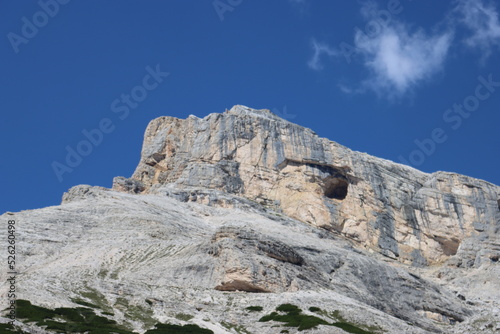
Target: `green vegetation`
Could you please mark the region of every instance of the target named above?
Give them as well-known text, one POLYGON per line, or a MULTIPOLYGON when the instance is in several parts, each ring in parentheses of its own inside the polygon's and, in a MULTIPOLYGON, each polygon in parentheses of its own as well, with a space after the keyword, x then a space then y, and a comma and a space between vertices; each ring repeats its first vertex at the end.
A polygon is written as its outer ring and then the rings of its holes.
MULTIPOLYGON (((113 320, 95 314, 93 309, 87 307, 65 308, 57 308, 53 310, 31 304, 31 302, 26 300, 17 300, 17 318, 27 323, 34 323, 38 326, 44 327, 49 331, 57 333, 75 333, 98 334, 133 334, 132 332, 123 328, 113 320)), ((191 324, 183 326, 159 323, 145 333, 150 334, 213 334, 213 331, 191 324)), ((20 330, 15 328, 14 326, 6 324, 0 324, 0 333, 12 333, 25 334, 20 330)), ((75 298, 74 302, 80 305, 89 306, 95 308, 99 308, 95 305, 75 298)), ((194 317, 186 314, 179 313, 176 318, 187 321, 194 317)), ((241 326, 233 326, 238 333, 245 334, 250 334, 241 326)), ((124 300, 118 301, 123 306, 128 303, 124 300)), ((133 311, 138 312, 140 308, 138 308, 133 311)))
POLYGON ((16 302, 17 308, 17 318, 23 319, 27 322, 34 322, 39 326, 46 326, 46 330, 52 330, 58 333, 75 333, 102 334, 133 334, 131 332, 118 327, 115 321, 101 316, 96 315, 92 309, 83 307, 71 308, 57 308, 53 310, 48 309, 38 306, 32 305, 28 300, 19 300, 16 302))
POLYGON ((247 331, 245 327, 241 325, 233 324, 223 321, 222 320, 221 325, 230 330, 233 329, 239 334, 251 334, 251 333, 247 331))
POLYGON ((206 329, 200 327, 196 325, 183 325, 185 326, 166 324, 156 324, 155 327, 157 328, 148 330, 145 334, 214 334, 213 331, 206 329))
POLYGON ((0 333, 11 334, 9 333, 15 334, 13 333, 19 334, 23 334, 27 333, 19 329, 17 329, 13 326, 9 324, 5 324, 3 323, 1 324, 0 325, 0 333))
POLYGON ((31 305, 30 301, 22 300, 17 300, 16 303, 17 311, 17 315, 16 313, 17 318, 26 319, 30 322, 42 322, 46 319, 50 319, 55 315, 53 311, 37 306, 31 305))
POLYGON ((136 321, 143 323, 146 328, 154 325, 158 321, 153 318, 153 312, 151 308, 146 308, 139 305, 130 305, 128 300, 122 297, 118 297, 115 302, 114 307, 115 308, 123 312, 125 316, 125 322, 131 324, 131 322, 136 321))
POLYGON ((369 332, 358 327, 352 324, 348 323, 342 323, 338 322, 333 324, 332 325, 340 328, 349 333, 358 334, 374 334, 374 332, 369 332))
POLYGON ((85 301, 81 299, 75 298, 77 299, 70 299, 75 303, 84 306, 92 308, 100 308, 100 307, 96 305, 85 301))
POLYGON ((371 326, 361 326, 364 328, 361 328, 357 325, 349 322, 341 315, 340 311, 336 310, 329 313, 325 311, 320 309, 320 310, 316 312, 327 317, 333 320, 337 320, 332 325, 340 328, 350 333, 357 334, 372 334, 381 333, 385 332, 379 327, 371 326))
POLYGON ((317 307, 309 307, 309 311, 317 313, 321 311, 321 309, 317 307))
POLYGON ((261 318, 258 322, 265 322, 273 320, 274 321, 283 322, 284 326, 291 327, 297 327, 299 331, 307 329, 315 328, 319 325, 329 325, 329 323, 322 319, 317 317, 302 314, 302 310, 296 306, 291 304, 282 304, 276 308, 276 310, 286 314, 279 314, 276 312, 272 312, 272 313, 261 318))
POLYGON ((259 312, 263 310, 263 307, 261 306, 248 306, 250 307, 246 307, 246 310, 253 312, 259 312))
POLYGON ((186 321, 188 321, 195 317, 194 316, 187 314, 179 313, 175 315, 175 318, 179 320, 186 321))
POLYGON ((264 316, 259 319, 259 322, 266 322, 276 319, 274 318, 280 315, 276 312, 272 312, 271 314, 264 316))
POLYGON ((106 299, 106 297, 97 290, 85 285, 85 291, 83 291, 79 292, 79 295, 88 300, 90 300, 90 302, 85 302, 85 301, 81 299, 77 299, 71 300, 77 304, 76 300, 78 300, 88 304, 88 305, 84 305, 79 303, 80 305, 86 306, 94 308, 98 308, 102 310, 107 312, 112 313, 113 310, 110 307, 106 299))
MULTIPOLYGON (((302 314, 302 310, 296 306, 291 304, 282 304, 276 308, 276 312, 272 312, 271 314, 263 316, 259 321, 260 322, 276 321, 283 322, 285 327, 296 327, 300 331, 307 329, 315 328, 319 325, 325 325, 338 327, 349 333, 356 334, 374 334, 374 332, 365 330, 347 321, 341 317, 338 311, 329 314, 317 307, 311 307, 308 309, 312 312, 318 313, 330 317, 335 316, 335 319, 339 319, 341 321, 330 323, 318 317, 302 314)), ((369 328, 369 330, 379 330, 379 328, 369 328)), ((283 330, 282 333, 286 333, 283 330)))
POLYGON ((282 304, 275 309, 278 311, 283 312, 291 314, 299 314, 303 311, 301 309, 294 305, 290 304, 282 304))
MULTIPOLYGON (((131 334, 133 333, 111 319, 96 314, 94 309, 100 309, 97 305, 81 299, 72 300, 83 307, 69 308, 61 307, 53 310, 31 304, 31 302, 24 300, 17 300, 17 318, 27 323, 34 323, 38 326, 44 327, 49 331, 57 333, 115 334, 131 334)), ((260 317, 259 322, 275 321, 286 327, 295 327, 299 331, 315 328, 321 325, 338 327, 349 333, 356 334, 372 334, 384 332, 378 327, 359 326, 349 322, 341 316, 339 311, 328 312, 316 307, 309 307, 309 311, 334 320, 332 323, 316 316, 303 314, 300 308, 291 304, 283 304, 276 307, 275 312, 260 317)), ((146 309, 133 305, 128 305, 128 301, 123 298, 118 298, 114 307, 122 308, 128 321, 132 320, 146 323, 146 327, 154 327, 145 334, 214 334, 211 330, 203 328, 193 324, 181 325, 164 324, 160 323, 148 325, 153 319, 146 309)), ((240 334, 251 334, 243 326, 221 321, 221 325, 240 334)), ((0 324, 0 333, 16 333, 23 334, 24 332, 11 325, 5 324, 0 324)), ((194 318, 191 314, 178 313, 174 316, 181 321, 188 321, 194 318)), ((245 309, 250 312, 260 312, 264 308, 260 306, 250 306, 245 309)), ((289 333, 288 329, 284 329, 279 333, 289 333)), ((112 315, 111 313, 103 312, 103 314, 112 315)))

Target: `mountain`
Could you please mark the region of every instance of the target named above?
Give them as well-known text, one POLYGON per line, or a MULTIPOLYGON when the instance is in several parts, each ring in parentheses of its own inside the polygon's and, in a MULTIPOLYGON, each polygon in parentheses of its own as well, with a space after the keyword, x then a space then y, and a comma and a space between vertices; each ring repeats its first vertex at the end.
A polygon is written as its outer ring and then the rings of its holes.
MULTIPOLYGON (((60 328, 64 332, 97 332, 100 325, 102 332, 195 333, 406 333, 494 333, 500 331, 500 187, 479 179, 446 172, 427 174, 413 168, 351 150, 335 142, 319 137, 311 130, 289 122, 267 111, 234 105, 233 109, 199 118, 191 115, 185 120, 165 116, 151 121, 147 128, 139 164, 131 178, 115 177, 112 189, 82 185, 71 188, 58 206, 1 215, 3 221, 15 220, 18 246, 16 284, 18 303, 17 331, 32 333, 52 333, 51 328, 60 328)), ((3 271, 1 293, 6 296, 11 285, 3 271)))

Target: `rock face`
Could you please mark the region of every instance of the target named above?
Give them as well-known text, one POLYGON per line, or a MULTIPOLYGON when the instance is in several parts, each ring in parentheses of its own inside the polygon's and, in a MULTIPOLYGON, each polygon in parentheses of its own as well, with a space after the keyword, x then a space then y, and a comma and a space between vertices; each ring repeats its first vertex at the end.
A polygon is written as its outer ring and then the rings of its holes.
MULTIPOLYGON (((3 221, 16 220, 18 235, 18 297, 48 308, 77 306, 78 300, 95 305, 97 314, 113 319, 126 328, 142 334, 156 323, 194 324, 217 333, 280 333, 279 323, 259 322, 260 318, 285 303, 297 305, 308 315, 318 316, 326 322, 346 321, 371 333, 497 333, 500 328, 500 228, 499 187, 483 181, 451 173, 426 174, 411 168, 354 151, 316 135, 312 131, 281 119, 268 111, 236 106, 222 114, 212 114, 202 119, 192 116, 185 120, 163 117, 153 120, 147 128, 140 162, 132 178, 116 177, 112 189, 82 185, 69 189, 60 206, 1 215, 3 221), (247 306, 261 306, 263 311, 249 312, 247 306), (309 307, 322 308, 320 313, 309 312, 309 307)), ((338 327, 321 325, 304 333, 347 333, 338 327)), ((26 333, 51 333, 38 325, 16 322, 26 333)), ((6 275, 2 270, 0 294, 7 294, 6 275)), ((297 333, 297 328, 285 328, 291 333, 297 333)))
MULTIPOLYGON (((134 193, 161 193, 165 185, 172 184, 179 188, 193 188, 214 189, 244 197, 283 211, 286 215, 312 225, 334 231, 354 240, 359 244, 405 263, 422 266, 442 263, 458 252, 463 241, 469 237, 485 239, 497 234, 500 228, 499 187, 481 180, 446 172, 427 174, 412 168, 351 150, 317 135, 311 130, 286 121, 266 110, 256 110, 241 106, 236 106, 222 114, 211 114, 202 119, 192 116, 185 120, 169 117, 154 119, 147 128, 140 162, 131 180, 117 179, 114 188, 123 191, 123 182, 131 183, 127 190, 134 193)), ((195 201, 202 203, 208 199, 199 196, 195 201)), ((463 265, 474 265, 475 259, 463 265)))

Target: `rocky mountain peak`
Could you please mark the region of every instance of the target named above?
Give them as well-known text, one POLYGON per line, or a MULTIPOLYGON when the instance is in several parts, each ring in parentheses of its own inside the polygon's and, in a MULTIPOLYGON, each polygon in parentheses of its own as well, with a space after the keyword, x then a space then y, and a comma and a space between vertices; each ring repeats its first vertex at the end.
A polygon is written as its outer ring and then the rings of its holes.
MULTIPOLYGON (((80 185, 67 190, 60 206, 3 214, 4 221, 15 221, 21 246, 17 254, 19 305, 26 307, 15 322, 15 329, 23 333, 54 333, 53 328, 98 330, 88 324, 97 321, 111 333, 157 333, 162 327, 177 331, 224 334, 249 333, 413 333, 495 333, 499 331, 500 293, 500 187, 484 181, 449 172, 424 173, 413 168, 351 150, 335 142, 320 137, 311 130, 285 120, 265 109, 258 110, 238 105, 222 113, 213 113, 203 118, 193 116, 183 119, 165 116, 152 120, 146 129, 139 163, 131 178, 115 177, 112 189, 80 185)), ((11 287, 2 271, 0 293, 6 295, 11 287)), ((0 330, 9 328, 0 323, 0 330)))
POLYGON ((287 122, 287 121, 267 109, 254 109, 241 105, 235 105, 230 109, 225 112, 225 113, 234 115, 241 116, 260 117, 265 119, 278 121, 281 122, 287 122))
MULTIPOLYGON (((337 143, 318 136, 311 130, 284 120, 265 109, 259 110, 237 105, 222 114, 211 114, 204 118, 189 117, 185 120, 167 117, 153 120, 147 128, 140 162, 131 179, 115 178, 114 189, 134 193, 161 193, 173 188, 192 193, 209 189, 243 197, 282 212, 286 215, 306 223, 341 235, 354 241, 361 247, 415 266, 443 263, 460 251, 467 252, 467 246, 460 247, 468 237, 495 235, 500 215, 498 207, 499 187, 484 181, 452 173, 439 172, 427 174, 406 166, 351 150, 337 143), (485 227, 480 232, 475 228, 478 224, 485 227)), ((203 203, 212 199, 196 195, 196 202, 203 203)), ((467 261, 473 263, 480 258, 467 261)))

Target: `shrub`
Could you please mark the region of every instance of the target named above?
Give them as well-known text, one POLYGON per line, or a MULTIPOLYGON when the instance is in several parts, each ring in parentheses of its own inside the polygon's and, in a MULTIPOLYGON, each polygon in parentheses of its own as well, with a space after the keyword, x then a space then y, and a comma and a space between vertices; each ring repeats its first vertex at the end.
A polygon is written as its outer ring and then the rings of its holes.
POLYGON ((297 327, 299 331, 300 331, 317 327, 319 325, 329 325, 329 323, 322 319, 314 316, 305 315, 301 313, 301 309, 294 305, 290 304, 282 304, 275 309, 281 312, 287 313, 285 314, 278 314, 277 312, 273 312, 270 314, 263 317, 258 321, 262 322, 273 321, 283 322, 284 326, 291 327, 297 327))
POLYGON ((253 312, 259 312, 263 310, 263 307, 261 306, 248 306, 250 307, 246 307, 246 310, 253 312))
POLYGON ((75 303, 86 307, 93 308, 98 308, 100 307, 96 305, 77 298, 78 299, 70 299, 75 303))
MULTIPOLYGON (((374 334, 362 329, 353 324, 347 322, 343 319, 339 322, 330 323, 318 317, 302 314, 301 309, 294 305, 290 304, 282 304, 275 309, 275 310, 286 314, 280 314, 276 312, 264 316, 259 319, 259 322, 275 321, 284 323, 283 326, 290 327, 296 327, 300 331, 308 329, 315 328, 319 325, 325 325, 338 327, 349 333, 356 334, 374 334)), ((324 313, 319 307, 311 307, 308 309, 312 312, 320 312, 324 313)), ((282 331, 281 333, 286 333, 287 332, 282 331)), ((339 315, 338 311, 336 314, 339 315)))
POLYGON ((115 321, 95 314, 93 310, 85 307, 69 308, 57 308, 53 310, 34 305, 30 302, 26 300, 17 300, 17 318, 23 319, 27 322, 35 322, 39 326, 46 326, 46 330, 54 330, 59 332, 70 333, 107 334, 115 333, 120 334, 133 334, 130 331, 121 329, 117 326, 115 321))
POLYGON ((148 330, 145 334, 214 334, 213 331, 206 329, 200 327, 196 325, 190 325, 192 324, 181 326, 179 325, 163 324, 160 323, 154 326, 157 328, 148 330))
POLYGON ((281 311, 281 312, 297 314, 301 313, 301 309, 294 305, 290 304, 282 304, 276 308, 277 311, 281 311))

